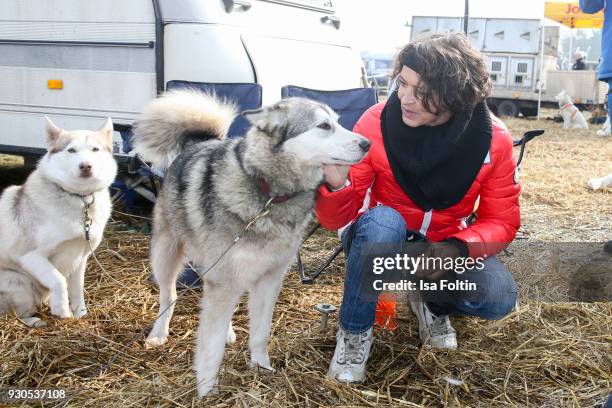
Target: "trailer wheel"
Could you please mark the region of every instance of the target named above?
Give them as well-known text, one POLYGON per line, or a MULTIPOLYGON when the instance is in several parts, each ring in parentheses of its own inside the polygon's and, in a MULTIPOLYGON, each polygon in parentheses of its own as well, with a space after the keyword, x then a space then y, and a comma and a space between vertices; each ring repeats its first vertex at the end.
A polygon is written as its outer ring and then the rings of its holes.
POLYGON ((497 109, 499 116, 504 117, 517 117, 519 114, 520 109, 519 108, 518 104, 512 101, 503 101, 498 104, 497 109))
POLYGON ((537 116, 538 109, 536 108, 538 107, 521 107, 520 110, 521 114, 525 117, 532 117, 537 116))

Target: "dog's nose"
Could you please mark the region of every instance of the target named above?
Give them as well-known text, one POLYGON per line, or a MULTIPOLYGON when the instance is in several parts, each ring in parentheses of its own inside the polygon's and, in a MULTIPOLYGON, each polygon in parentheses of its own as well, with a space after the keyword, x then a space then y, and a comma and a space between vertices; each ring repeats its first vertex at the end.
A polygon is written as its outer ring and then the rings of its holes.
POLYGON ((91 176, 92 165, 91 164, 86 162, 83 162, 79 164, 79 168, 80 170, 81 176, 88 177, 86 176, 91 176))
POLYGON ((363 152, 367 152, 369 149, 371 145, 371 143, 369 140, 365 139, 364 139, 359 142, 359 146, 363 152))

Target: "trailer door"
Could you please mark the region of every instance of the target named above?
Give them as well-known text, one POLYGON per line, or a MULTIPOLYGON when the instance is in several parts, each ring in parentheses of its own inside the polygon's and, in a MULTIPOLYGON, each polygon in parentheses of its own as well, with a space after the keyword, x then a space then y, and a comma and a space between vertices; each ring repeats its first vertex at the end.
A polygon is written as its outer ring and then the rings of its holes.
POLYGON ((351 48, 344 33, 341 17, 336 15, 331 0, 261 0, 213 2, 161 0, 163 20, 166 24, 164 37, 165 81, 178 80, 201 82, 257 82, 262 85, 264 105, 280 100, 280 88, 285 85, 294 85, 323 90, 355 88, 362 86, 362 63, 358 52, 351 48))

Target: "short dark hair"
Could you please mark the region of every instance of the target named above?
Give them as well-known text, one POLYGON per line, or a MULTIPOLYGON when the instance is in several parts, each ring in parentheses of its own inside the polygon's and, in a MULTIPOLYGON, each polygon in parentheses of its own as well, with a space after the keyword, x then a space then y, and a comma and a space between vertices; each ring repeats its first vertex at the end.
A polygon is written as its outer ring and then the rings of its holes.
POLYGON ((447 110, 454 113, 473 110, 476 105, 484 100, 489 96, 492 85, 485 61, 481 53, 471 47, 467 38, 463 33, 437 34, 416 40, 403 47, 396 57, 393 75, 394 79, 399 73, 404 65, 408 65, 420 75, 421 81, 416 92, 421 99, 425 109, 432 113, 436 113, 440 110, 447 110), (412 67, 416 65, 417 69, 412 67))

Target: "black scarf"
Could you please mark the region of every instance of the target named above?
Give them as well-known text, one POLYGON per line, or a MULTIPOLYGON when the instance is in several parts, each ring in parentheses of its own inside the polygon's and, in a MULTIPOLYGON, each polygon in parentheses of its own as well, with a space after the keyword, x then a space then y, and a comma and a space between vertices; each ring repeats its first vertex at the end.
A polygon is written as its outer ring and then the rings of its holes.
POLYGON ((402 120, 401 104, 396 92, 392 92, 381 114, 381 127, 384 145, 392 171, 398 183, 413 202, 425 211, 446 209, 460 202, 463 198, 479 173, 490 147, 492 135, 492 124, 490 114, 485 102, 478 104, 472 112, 456 113, 447 123, 437 126, 408 127, 402 120))

